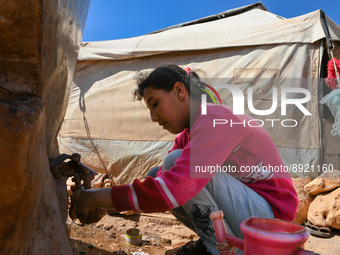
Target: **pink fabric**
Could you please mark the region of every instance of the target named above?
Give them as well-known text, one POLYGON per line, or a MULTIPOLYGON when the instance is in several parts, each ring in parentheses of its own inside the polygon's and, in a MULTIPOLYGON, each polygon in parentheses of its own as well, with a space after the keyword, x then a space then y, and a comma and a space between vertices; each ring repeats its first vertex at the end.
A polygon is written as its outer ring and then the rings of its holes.
POLYGON ((328 65, 327 71, 328 75, 326 79, 325 77, 325 84, 326 82, 327 86, 332 88, 333 89, 339 88, 337 87, 340 86, 340 84, 337 84, 336 79, 337 77, 336 70, 337 69, 338 74, 340 71, 340 61, 335 58, 328 61, 328 65), (336 69, 335 68, 336 66, 336 69))
MULTIPOLYGON (((161 167, 157 175, 166 185, 168 193, 164 191, 158 180, 149 177, 144 181, 134 180, 133 185, 137 198, 139 207, 143 212, 158 212, 170 210, 174 207, 174 200, 179 206, 184 204, 198 193, 209 181, 213 174, 204 174, 202 178, 190 178, 190 162, 192 174, 196 166, 231 165, 239 169, 243 166, 253 166, 262 162, 262 166, 279 166, 283 163, 273 142, 265 130, 261 127, 252 127, 240 125, 219 125, 213 126, 213 119, 225 119, 240 123, 252 119, 248 116, 234 116, 230 107, 207 104, 207 115, 200 115, 200 109, 191 130, 185 129, 176 137, 174 145, 171 151, 177 149, 183 149, 182 154, 176 161, 175 166, 168 171, 162 172, 161 167), (173 200, 170 206, 169 201, 173 200)), ((262 196, 270 204, 276 218, 290 220, 294 219, 299 201, 289 174, 285 172, 274 173, 264 179, 260 175, 252 176, 248 173, 237 172, 232 174, 246 185, 262 196)), ((117 210, 132 210, 129 203, 120 201, 119 197, 128 197, 127 194, 121 194, 128 191, 118 187, 112 187, 112 199, 117 210)))

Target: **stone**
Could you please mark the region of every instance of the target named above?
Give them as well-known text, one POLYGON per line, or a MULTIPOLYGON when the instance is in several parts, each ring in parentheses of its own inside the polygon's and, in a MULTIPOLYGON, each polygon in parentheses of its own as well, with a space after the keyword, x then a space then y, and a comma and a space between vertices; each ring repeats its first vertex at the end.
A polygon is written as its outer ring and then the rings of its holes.
POLYGON ((109 179, 105 179, 104 182, 104 187, 106 188, 114 186, 112 181, 109 179))
POLYGON ((119 212, 120 214, 129 216, 134 214, 136 212, 129 210, 131 211, 123 211, 119 212))
MULTIPOLYGON (((56 248, 58 254, 71 254, 72 251, 68 241, 64 226, 66 217, 62 217, 59 202, 57 196, 57 185, 49 169, 44 126, 46 115, 43 102, 39 99, 33 98, 27 101, 8 104, 0 102, 0 168, 2 172, 2 183, 0 187, 1 198, 0 203, 0 244, 1 254, 47 254, 51 247, 56 248)), ((67 199, 66 187, 64 186, 61 191, 67 199)), ((65 208, 65 200, 62 204, 65 208)))
POLYGON ((105 183, 104 186, 104 188, 108 188, 113 186, 109 183, 105 183))
POLYGON ((313 224, 317 226, 326 226, 335 228, 340 230, 340 188, 338 188, 333 191, 326 193, 318 195, 313 201, 310 205, 307 218, 313 224))
POLYGON ((55 180, 50 171, 48 159, 59 155, 57 137, 65 114, 85 22, 90 0, 68 0, 58 1, 48 0, 19 0, 15 1, 1 1, 0 16, 0 75, 0 170, 2 178, 0 188, 0 253, 8 255, 25 254, 29 255, 42 254, 53 254, 64 255, 73 254, 65 228, 65 222, 67 210, 67 194, 66 185, 62 179, 55 180))
POLYGON ((330 191, 339 187, 340 187, 340 171, 338 170, 334 170, 331 172, 325 172, 316 178, 311 182, 305 185, 304 190, 310 194, 313 195, 318 195, 322 193, 330 191))
POLYGON ((106 177, 107 179, 107 175, 106 173, 104 174, 105 173, 100 173, 99 175, 95 177, 95 179, 91 182, 92 186, 92 189, 97 189, 102 187, 103 182, 106 177))
POLYGON ((312 179, 311 178, 306 176, 307 177, 292 178, 293 183, 299 199, 299 204, 294 221, 295 223, 299 224, 303 224, 307 219, 308 210, 310 205, 314 198, 315 197, 309 194, 304 190, 304 186, 312 181, 312 179))
POLYGON ((75 186, 75 184, 72 180, 72 178, 68 178, 66 182, 68 195, 71 196, 73 194, 72 187, 73 186, 75 186))
POLYGON ((113 184, 112 180, 108 179, 105 179, 104 182, 104 186, 106 184, 110 184, 110 186, 113 186, 113 184))
POLYGON ((70 238, 71 229, 70 228, 70 224, 66 223, 65 226, 65 231, 67 235, 68 238, 70 238))
POLYGON ((61 179, 54 179, 55 181, 57 199, 58 199, 61 217, 63 222, 67 223, 66 222, 67 217, 68 213, 68 193, 66 185, 66 181, 65 181, 61 179))

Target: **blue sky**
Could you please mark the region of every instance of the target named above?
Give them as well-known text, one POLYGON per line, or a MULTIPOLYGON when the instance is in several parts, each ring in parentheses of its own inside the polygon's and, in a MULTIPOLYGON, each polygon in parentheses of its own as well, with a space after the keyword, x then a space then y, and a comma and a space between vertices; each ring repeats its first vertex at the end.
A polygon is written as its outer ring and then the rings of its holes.
MULTIPOLYGON (((228 10, 258 2, 255 0, 236 0, 232 1, 228 0, 187 0, 183 1, 175 0, 170 1, 158 0, 92 0, 90 6, 83 36, 83 42, 120 39, 138 36, 142 35, 173 25, 193 20, 228 10)), ((321 9, 335 22, 340 25, 340 0, 263 0, 262 2, 267 9, 273 13, 286 18, 290 18, 298 16, 321 9)))

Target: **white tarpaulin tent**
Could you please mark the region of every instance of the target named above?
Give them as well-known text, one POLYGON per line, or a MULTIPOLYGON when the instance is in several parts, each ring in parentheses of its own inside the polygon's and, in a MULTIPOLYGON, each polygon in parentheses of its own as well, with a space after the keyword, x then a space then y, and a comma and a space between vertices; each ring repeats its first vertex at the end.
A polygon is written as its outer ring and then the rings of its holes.
MULTIPOLYGON (((296 107, 287 108, 287 114, 283 119, 295 119, 298 123, 297 127, 285 128, 281 125, 270 127, 268 122, 264 126, 273 139, 286 165, 301 164, 315 167, 325 162, 326 152, 324 148, 323 113, 319 101, 323 95, 323 86, 318 78, 324 75, 327 57, 326 37, 335 44, 334 55, 340 56, 340 28, 320 10, 295 18, 285 19, 267 11, 261 2, 194 21, 185 23, 146 35, 133 38, 119 40, 83 43, 79 55, 77 67, 65 119, 59 135, 60 152, 68 153, 79 152, 82 156, 82 162, 102 173, 108 172, 117 184, 128 183, 135 177, 141 178, 152 167, 160 164, 173 144, 174 136, 150 121, 149 112, 142 103, 132 101, 132 91, 137 86, 133 78, 137 71, 149 71, 159 66, 173 63, 183 67, 189 66, 192 70, 204 70, 207 77, 220 78, 216 81, 237 85, 244 91, 251 85, 253 89, 253 101, 255 109, 269 109, 272 104, 272 88, 297 87, 308 89, 311 93, 311 98, 304 106, 312 115, 307 117, 296 107)), ((225 90, 217 90, 226 104, 232 105, 231 92, 225 90)), ((279 105, 277 110, 269 116, 253 116, 257 119, 282 119, 279 105)), ((319 173, 310 171, 298 174, 314 177, 319 173)), ((214 78, 210 83, 214 86, 214 78)))

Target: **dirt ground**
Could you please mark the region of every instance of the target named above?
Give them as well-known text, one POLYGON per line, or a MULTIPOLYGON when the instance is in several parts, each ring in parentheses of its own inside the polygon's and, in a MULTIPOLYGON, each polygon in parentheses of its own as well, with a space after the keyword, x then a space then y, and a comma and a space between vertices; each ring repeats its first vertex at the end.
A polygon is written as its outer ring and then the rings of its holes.
MULTIPOLYGON (((91 255, 110 255, 114 254, 119 255, 129 254, 138 255, 167 255, 174 254, 173 249, 191 240, 195 240, 199 237, 193 232, 179 222, 169 213, 143 214, 136 214, 128 216, 116 213, 107 215, 97 223, 89 225, 83 225, 76 221, 72 222, 69 218, 67 224, 70 230, 70 241, 74 255, 82 254, 91 255), (137 227, 142 231, 143 237, 143 241, 142 246, 130 246, 126 244, 125 235, 126 229, 137 227)), ((319 238, 311 236, 305 244, 305 249, 321 255, 329 255, 340 254, 340 230, 333 230, 331 238, 319 238)))

